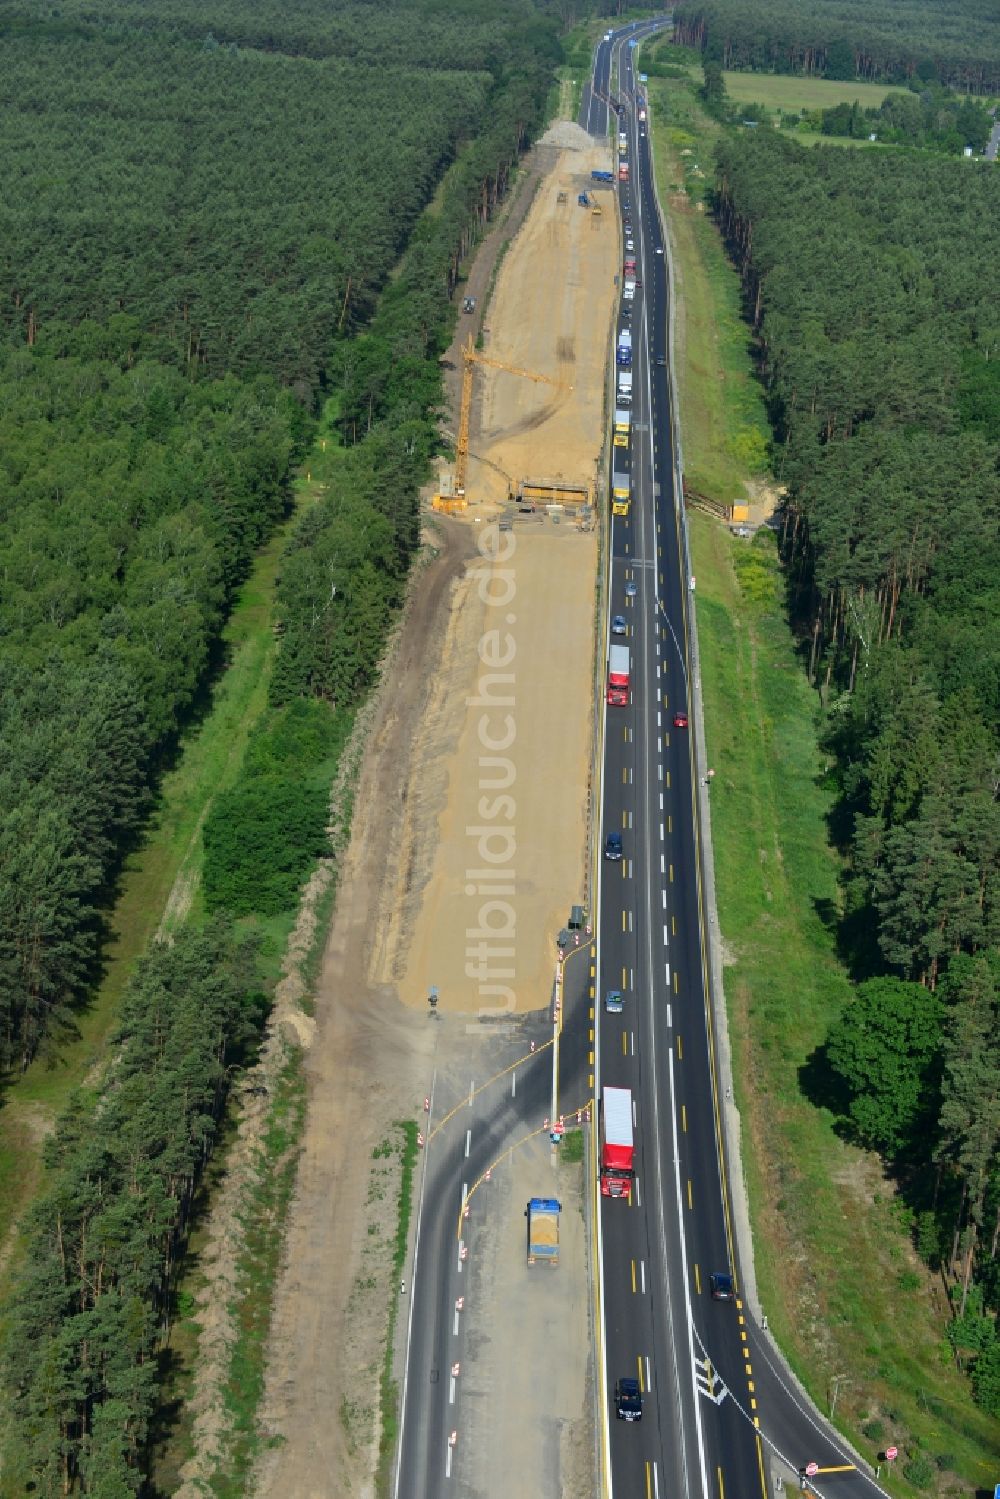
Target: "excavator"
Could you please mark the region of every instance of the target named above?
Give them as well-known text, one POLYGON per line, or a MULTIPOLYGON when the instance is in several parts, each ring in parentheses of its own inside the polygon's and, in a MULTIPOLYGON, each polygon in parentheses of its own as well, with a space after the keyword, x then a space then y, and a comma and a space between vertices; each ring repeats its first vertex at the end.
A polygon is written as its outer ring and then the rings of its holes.
POLYGON ((468 502, 465 489, 469 455, 469 436, 474 370, 477 365, 487 366, 537 383, 550 385, 557 389, 570 389, 564 382, 542 374, 525 370, 476 350, 471 333, 463 347, 463 375, 454 473, 450 491, 440 493, 432 498, 433 509, 450 512, 466 509, 468 502))

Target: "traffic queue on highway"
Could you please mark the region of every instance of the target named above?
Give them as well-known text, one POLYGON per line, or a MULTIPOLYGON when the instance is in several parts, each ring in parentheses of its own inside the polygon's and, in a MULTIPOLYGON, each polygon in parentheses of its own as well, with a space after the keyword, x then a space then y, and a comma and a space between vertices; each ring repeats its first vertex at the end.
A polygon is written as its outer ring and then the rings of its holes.
MULTIPOLYGON (((711 1107, 714 1085, 708 1051, 691 1048, 681 1082, 676 1071, 683 1054, 678 1028, 681 979, 690 992, 689 1027, 703 1001, 688 736, 686 588, 674 498, 666 364, 666 284, 661 227, 652 191, 647 138, 647 101, 626 46, 620 61, 620 98, 611 93, 621 227, 620 300, 616 322, 609 474, 611 528, 602 847, 604 873, 598 923, 595 1089, 597 1113, 599 1291, 604 1328, 602 1383, 610 1425, 604 1439, 605 1490, 707 1492, 707 1446, 716 1462, 746 1472, 756 1444, 750 1428, 706 1435, 693 1366, 695 1332, 688 1307, 687 1268, 709 1304, 735 1297, 735 1281, 724 1218, 706 1202, 703 1224, 686 1226, 682 1204, 693 1207, 693 1179, 682 1182, 675 1121, 683 1121, 685 1167, 707 1185, 720 1171, 711 1107), (641 1433, 619 1441, 614 1430, 641 1433)), ((718 1330, 720 1352, 731 1344, 732 1325, 718 1330)))

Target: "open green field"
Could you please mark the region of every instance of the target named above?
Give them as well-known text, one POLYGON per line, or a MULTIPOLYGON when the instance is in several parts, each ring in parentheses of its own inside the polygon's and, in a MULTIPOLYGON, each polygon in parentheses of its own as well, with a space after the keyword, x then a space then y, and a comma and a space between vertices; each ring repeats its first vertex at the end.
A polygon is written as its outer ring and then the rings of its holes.
POLYGON ((790 137, 802 146, 814 146, 819 145, 862 150, 881 150, 894 149, 886 143, 878 141, 873 142, 866 139, 858 139, 841 136, 830 136, 815 131, 798 129, 790 137))
MULTIPOLYGON (((723 524, 689 511, 709 763, 716 769, 711 791, 715 870, 736 1096, 742 1120, 742 1158, 750 1199, 758 1289, 773 1333, 820 1409, 828 1413, 837 1388, 836 1421, 870 1460, 891 1441, 901 1450, 891 1487, 902 1494, 964 1494, 989 1487, 1000 1467, 1000 1429, 976 1407, 944 1339, 949 1313, 941 1285, 915 1256, 908 1213, 875 1157, 844 1144, 834 1132, 834 1117, 805 1096, 803 1071, 852 991, 835 949, 834 921, 840 906, 839 864, 826 835, 833 795, 819 743, 820 705, 809 686, 784 611, 784 589, 773 535, 763 530, 752 544, 732 537, 723 524)), ((716 125, 699 108, 689 83, 651 80, 655 159, 661 200, 668 217, 678 287, 677 371, 687 478, 711 498, 731 499, 752 475, 739 456, 740 433, 760 432, 764 409, 752 370, 747 328, 739 315, 739 286, 704 207, 716 125)))
POLYGON ((879 106, 889 93, 908 93, 906 89, 880 84, 868 84, 857 81, 839 81, 809 78, 795 75, 780 75, 726 71, 724 77, 727 92, 734 101, 758 103, 773 111, 790 113, 831 108, 838 104, 858 102, 864 108, 879 106))

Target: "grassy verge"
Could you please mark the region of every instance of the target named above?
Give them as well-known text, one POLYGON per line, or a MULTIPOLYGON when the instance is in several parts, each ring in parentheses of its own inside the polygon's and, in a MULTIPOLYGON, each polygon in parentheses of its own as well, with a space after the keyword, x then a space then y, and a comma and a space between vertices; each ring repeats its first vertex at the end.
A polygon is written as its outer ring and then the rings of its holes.
POLYGON ((599 36, 603 35, 603 26, 593 20, 588 20, 572 28, 562 39, 565 61, 556 71, 560 84, 559 117, 573 120, 577 118, 581 106, 583 87, 590 77, 594 47, 599 36))
MULTIPOLYGON (((390 1297, 389 1325, 380 1383, 381 1408, 379 1454, 376 1476, 376 1494, 382 1499, 386 1499, 390 1492, 392 1464, 398 1432, 399 1391, 393 1373, 395 1336, 399 1297, 390 1297)), ((413 1180, 418 1152, 416 1123, 410 1121, 398 1121, 396 1127, 402 1133, 401 1168, 398 1217, 393 1252, 393 1272, 390 1284, 398 1283, 405 1261, 412 1209, 413 1180)))
POLYGON ((567 1132, 562 1141, 559 1151, 559 1161, 561 1165, 576 1165, 582 1163, 584 1155, 584 1136, 582 1128, 567 1132))
POLYGON ((262 1442, 256 1418, 264 1387, 267 1339, 270 1327, 274 1285, 279 1267, 288 1205, 294 1188, 299 1147, 306 1110, 306 1082, 298 1051, 290 1051, 274 1094, 260 1150, 257 1182, 249 1195, 242 1227, 245 1243, 239 1260, 237 1293, 232 1307, 239 1332, 233 1349, 225 1404, 232 1423, 227 1441, 226 1468, 215 1471, 211 1490, 222 1499, 238 1499, 249 1491, 249 1479, 262 1442))
POLYGON ((692 559, 699 581, 697 607, 709 761, 714 767, 712 818, 720 928, 727 948, 726 989, 734 1056, 734 1084, 744 1123, 743 1160, 750 1197, 759 1290, 772 1330, 819 1407, 827 1412, 837 1380, 837 1420, 870 1459, 890 1440, 901 1448, 896 1488, 950 1490, 956 1473, 975 1487, 985 1487, 1000 1458, 1000 1432, 978 1409, 944 1344, 947 1311, 939 1288, 912 1251, 909 1218, 873 1158, 844 1144, 834 1133, 834 1119, 805 1098, 800 1074, 851 993, 836 953, 830 917, 839 907, 838 865, 825 837, 832 796, 817 742, 819 705, 805 680, 785 616, 774 538, 762 531, 751 549, 704 516, 692 516, 692 559))
POLYGON ((748 483, 766 478, 769 433, 762 391, 751 365, 749 332, 741 314, 741 293, 706 207, 714 143, 720 127, 699 108, 693 85, 677 80, 650 80, 649 95, 655 126, 652 138, 661 201, 668 216, 677 278, 677 319, 675 331, 678 383, 686 477, 691 489, 723 504, 745 496, 748 483))
MULTIPOLYGON (((181 919, 198 882, 201 853, 200 826, 212 797, 235 781, 249 734, 266 706, 268 670, 274 647, 272 605, 274 580, 293 514, 258 555, 221 638, 225 667, 204 692, 200 720, 159 785, 156 806, 139 849, 128 856, 120 878, 117 900, 108 917, 110 938, 105 948, 103 977, 88 1006, 76 1017, 77 1037, 60 1047, 57 1062, 37 1060, 6 1094, 0 1117, 0 1242, 17 1254, 9 1234, 42 1180, 41 1146, 56 1118, 64 1111, 70 1096, 100 1059, 116 1020, 123 990, 134 965, 163 922, 168 930, 181 919)), ((316 486, 304 481, 296 487, 295 513, 315 496, 316 486)))
MULTIPOLYGON (((743 1125, 743 1163, 749 1192, 759 1290, 772 1330, 818 1406, 827 1413, 837 1390, 836 1420, 871 1460, 891 1441, 901 1449, 892 1487, 906 1493, 956 1493, 987 1488, 1000 1461, 1000 1431, 977 1409, 944 1341, 948 1312, 941 1289, 913 1254, 908 1216, 874 1159, 838 1140, 832 1116, 805 1097, 801 1072, 851 993, 837 956, 833 928, 839 905, 838 860, 828 844, 826 820, 833 796, 818 743, 819 703, 805 681, 783 610, 783 587, 773 536, 764 530, 750 546, 704 515, 690 515, 709 761, 717 771, 711 790, 715 867, 736 1089, 743 1125)), ((691 160, 709 165, 713 124, 702 115, 689 84, 651 80, 659 193, 669 215, 682 321, 677 348, 684 452, 697 486, 721 500, 751 476, 739 460, 741 433, 763 431, 763 410, 751 370, 747 331, 739 316, 739 286, 706 213, 698 211, 708 180, 692 176, 691 160)))

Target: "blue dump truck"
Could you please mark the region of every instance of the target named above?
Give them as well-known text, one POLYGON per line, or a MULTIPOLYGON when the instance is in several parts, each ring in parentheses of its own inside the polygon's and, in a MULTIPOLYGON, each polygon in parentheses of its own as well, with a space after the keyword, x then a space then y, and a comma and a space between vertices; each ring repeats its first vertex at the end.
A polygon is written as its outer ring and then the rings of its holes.
POLYGON ((559 1216, 561 1212, 561 1204, 557 1199, 543 1198, 531 1198, 524 1213, 527 1219, 527 1262, 529 1266, 539 1263, 557 1266, 559 1258, 559 1216))
POLYGON ((612 184, 614 181, 614 174, 610 171, 592 170, 591 175, 592 180, 599 182, 612 184))

